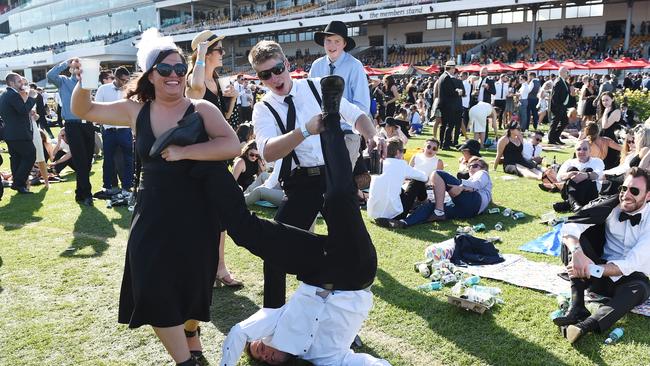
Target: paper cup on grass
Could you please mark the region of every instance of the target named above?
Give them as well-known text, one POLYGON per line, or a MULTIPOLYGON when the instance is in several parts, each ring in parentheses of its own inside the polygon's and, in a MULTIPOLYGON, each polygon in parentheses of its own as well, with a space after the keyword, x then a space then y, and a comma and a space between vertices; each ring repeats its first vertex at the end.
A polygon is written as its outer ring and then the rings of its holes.
POLYGON ((232 84, 232 77, 228 76, 224 76, 226 77, 220 77, 218 80, 220 88, 220 89, 222 92, 226 90, 228 86, 232 84))
POLYGON ((100 72, 100 61, 93 59, 81 59, 80 62, 81 62, 82 76, 81 87, 84 89, 97 89, 98 87, 100 72))

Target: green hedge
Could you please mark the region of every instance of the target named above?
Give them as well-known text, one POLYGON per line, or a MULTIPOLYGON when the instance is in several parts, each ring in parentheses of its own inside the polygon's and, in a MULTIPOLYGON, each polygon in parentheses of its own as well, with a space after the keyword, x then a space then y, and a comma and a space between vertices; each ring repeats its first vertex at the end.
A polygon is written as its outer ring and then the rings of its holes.
POLYGON ((628 105, 638 116, 639 122, 643 123, 645 121, 650 117, 650 92, 646 89, 641 90, 627 90, 623 93, 619 92, 618 91, 616 99, 619 105, 623 102, 624 98, 627 99, 628 105))

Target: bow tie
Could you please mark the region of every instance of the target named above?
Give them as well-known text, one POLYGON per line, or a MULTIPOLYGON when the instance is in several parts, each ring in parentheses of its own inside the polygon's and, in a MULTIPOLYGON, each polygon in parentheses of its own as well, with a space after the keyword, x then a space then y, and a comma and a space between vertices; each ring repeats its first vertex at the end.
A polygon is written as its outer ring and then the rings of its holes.
POLYGON ((619 221, 622 222, 628 220, 629 220, 631 225, 635 226, 639 224, 641 219, 641 213, 636 214, 634 215, 630 215, 624 212, 621 212, 619 216, 619 221))

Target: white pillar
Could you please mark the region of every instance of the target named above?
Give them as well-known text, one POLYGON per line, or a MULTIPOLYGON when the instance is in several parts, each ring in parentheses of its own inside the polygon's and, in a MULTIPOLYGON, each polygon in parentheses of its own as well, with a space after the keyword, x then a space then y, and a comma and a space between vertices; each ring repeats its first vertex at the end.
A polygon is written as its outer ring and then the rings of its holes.
POLYGON ((457 21, 457 17, 458 16, 455 15, 451 16, 451 25, 452 23, 451 31, 451 42, 450 55, 453 59, 456 55, 456 41, 457 21))
POLYGON ((535 52, 536 43, 537 37, 537 17, 538 9, 536 8, 532 8, 531 11, 533 19, 532 20, 532 31, 530 39, 531 39, 530 46, 530 50, 529 50, 531 57, 535 52))
POLYGON ((190 2, 190 10, 191 20, 191 24, 194 25, 195 23, 194 5, 193 2, 190 2))
POLYGON ((388 40, 387 42, 388 36, 388 25, 389 24, 385 23, 382 25, 384 30, 383 35, 383 63, 385 64, 387 63, 388 51, 388 40))
POLYGON ((629 47, 631 31, 632 19, 633 9, 633 5, 634 1, 632 0, 628 0, 627 3, 627 15, 625 28, 624 45, 624 50, 627 51, 629 47))

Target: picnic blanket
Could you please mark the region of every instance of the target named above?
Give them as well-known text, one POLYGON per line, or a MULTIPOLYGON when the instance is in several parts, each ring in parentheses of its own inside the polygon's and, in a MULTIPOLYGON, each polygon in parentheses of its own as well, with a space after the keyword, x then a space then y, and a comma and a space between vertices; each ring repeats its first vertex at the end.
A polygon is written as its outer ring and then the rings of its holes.
POLYGON ((561 251, 561 230, 563 223, 561 223, 554 226, 551 231, 548 232, 539 237, 528 242, 519 247, 519 250, 550 255, 558 257, 561 251))
MULTIPOLYGON (((511 254, 503 254, 505 261, 499 264, 487 265, 480 265, 468 266, 462 270, 474 275, 502 281, 518 286, 534 289, 557 295, 557 294, 570 293, 570 283, 560 278, 557 274, 565 271, 563 266, 541 262, 537 262, 531 261, 519 255, 511 254)), ((632 312, 638 314, 650 317, 650 300, 632 310, 632 312)))

